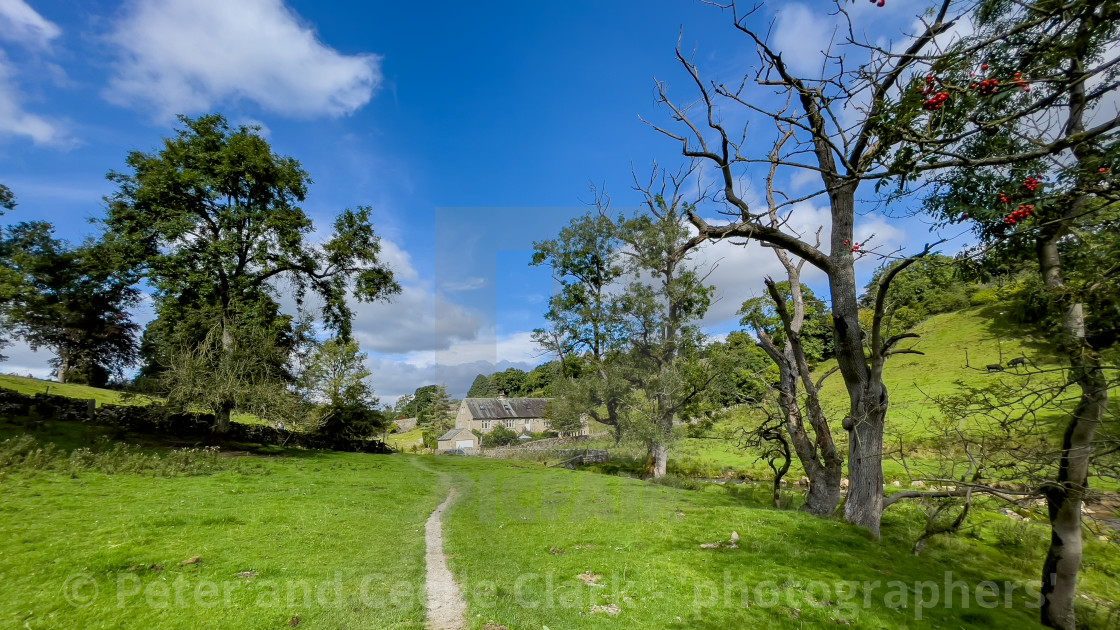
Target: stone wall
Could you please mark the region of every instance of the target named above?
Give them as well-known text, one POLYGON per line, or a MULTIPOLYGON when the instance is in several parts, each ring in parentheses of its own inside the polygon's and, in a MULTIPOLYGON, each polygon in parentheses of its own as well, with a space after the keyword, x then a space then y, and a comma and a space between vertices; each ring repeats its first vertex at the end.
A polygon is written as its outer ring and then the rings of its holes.
POLYGON ((126 431, 194 439, 204 443, 247 442, 281 446, 377 453, 388 453, 392 450, 379 440, 341 440, 329 435, 282 430, 266 425, 231 423, 228 433, 218 434, 214 432, 215 416, 208 414, 174 412, 164 405, 155 403, 141 406, 103 404, 99 406, 93 401, 42 393, 31 395, 0 388, 0 416, 31 416, 46 421, 78 422, 116 428, 126 431))

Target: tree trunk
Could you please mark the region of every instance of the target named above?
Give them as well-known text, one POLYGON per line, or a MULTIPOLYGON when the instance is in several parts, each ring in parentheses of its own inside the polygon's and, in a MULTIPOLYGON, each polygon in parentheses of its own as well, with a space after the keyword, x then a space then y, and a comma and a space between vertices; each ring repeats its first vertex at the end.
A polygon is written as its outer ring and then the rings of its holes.
POLYGON ((59 363, 56 373, 56 381, 61 384, 67 383, 70 369, 70 361, 65 351, 59 351, 58 359, 59 363))
POLYGON ((231 419, 232 405, 223 405, 217 412, 215 415, 216 420, 214 428, 215 433, 224 434, 228 433, 231 425, 231 419))
POLYGON ((816 477, 807 474, 810 480, 809 489, 802 510, 808 513, 818 516, 830 516, 840 503, 840 485, 842 477, 842 462, 837 461, 831 466, 826 460, 826 465, 816 470, 816 477))
POLYGON ((1081 363, 1096 363, 1095 368, 1075 367, 1075 373, 1081 372, 1076 379, 1083 393, 1077 408, 1065 431, 1057 480, 1045 490, 1051 527, 1051 541, 1043 567, 1041 592, 1043 597, 1041 615, 1043 626, 1071 630, 1076 627, 1074 608, 1075 589, 1082 553, 1082 505, 1088 484, 1088 470, 1091 459, 1093 436, 1107 406, 1107 384, 1094 353, 1088 352, 1081 363))
POLYGON ((886 406, 877 405, 869 409, 861 400, 854 422, 851 417, 845 420, 845 428, 849 430, 849 486, 845 510, 845 520, 855 525, 868 529, 876 539, 880 537, 880 524, 883 507, 883 482, 882 459, 886 406))
MULTIPOLYGON (((1108 396, 1107 380, 1101 369, 1101 360, 1086 338, 1084 306, 1081 301, 1073 300, 1068 303, 1063 321, 1063 345, 1071 364, 1070 380, 1078 385, 1082 395, 1064 433, 1057 479, 1045 488, 1051 531, 1051 541, 1043 567, 1041 592, 1042 596, 1041 619, 1044 626, 1072 630, 1076 627, 1074 605, 1076 584, 1082 553, 1081 508, 1088 485, 1088 475, 1093 447, 1093 436, 1106 411, 1108 396)), ((1046 288, 1063 294, 1066 289, 1061 272, 1061 261, 1057 246, 1061 233, 1055 233, 1037 243, 1040 268, 1046 288)))
POLYGON ((662 443, 656 442, 649 445, 649 454, 652 460, 650 472, 655 479, 664 477, 667 474, 668 446, 662 443))
POLYGON ((864 349, 864 336, 859 320, 859 309, 853 259, 850 244, 853 238, 855 182, 834 188, 829 194, 832 212, 831 255, 833 266, 829 279, 833 311, 833 329, 838 364, 850 401, 849 416, 843 420, 843 428, 849 432, 849 489, 845 506, 845 519, 851 523, 869 530, 875 538, 879 537, 883 498, 882 450, 887 404, 887 391, 879 377, 874 381, 864 349))

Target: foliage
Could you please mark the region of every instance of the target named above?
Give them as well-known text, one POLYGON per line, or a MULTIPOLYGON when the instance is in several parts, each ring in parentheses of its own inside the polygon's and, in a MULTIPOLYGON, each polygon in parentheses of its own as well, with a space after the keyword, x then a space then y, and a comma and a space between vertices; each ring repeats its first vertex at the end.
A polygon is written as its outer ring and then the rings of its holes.
POLYGON ((4 228, 0 249, 0 310, 13 333, 34 349, 46 347, 56 355, 50 362, 57 369, 59 380, 102 386, 134 362, 137 356, 136 333, 140 327, 131 320, 127 309, 139 303, 139 293, 134 287, 135 277, 130 272, 114 269, 108 254, 94 243, 75 247, 52 237, 53 227, 46 222, 24 222, 4 228))
POLYGON ((351 442, 369 438, 384 427, 386 420, 377 407, 378 401, 366 379, 372 374, 365 366, 366 353, 360 353, 357 341, 332 338, 320 344, 311 355, 300 379, 300 389, 309 400, 319 405, 317 431, 341 442, 351 442))
POLYGON ((2 215, 4 211, 10 211, 15 209, 16 205, 15 197, 10 188, 6 185, 0 184, 0 215, 2 215))
POLYGON ((440 394, 441 385, 425 385, 417 388, 413 394, 404 396, 397 400, 396 410, 399 416, 410 417, 420 417, 428 412, 435 400, 440 394))
POLYGON ((274 423, 296 424, 307 419, 307 407, 288 386, 289 376, 283 368, 289 356, 288 350, 277 343, 277 337, 269 331, 251 325, 240 325, 239 320, 232 320, 225 325, 234 331, 237 342, 227 349, 223 342, 223 327, 219 324, 212 325, 202 342, 196 345, 189 340, 181 345, 159 376, 160 389, 167 392, 167 405, 174 410, 199 410, 215 414, 221 419, 222 413, 234 408, 274 423))
MULTIPOLYGON (((315 227, 298 204, 305 200, 311 179, 294 158, 276 155, 254 127, 230 128, 223 116, 214 114, 193 119, 180 116, 182 127, 155 153, 131 152, 126 159, 130 173, 112 172, 108 176, 119 188, 109 199, 103 243, 125 267, 137 269, 153 289, 158 319, 144 343, 152 349, 147 355, 165 363, 189 341, 200 348, 186 351, 221 362, 237 343, 235 332, 246 331, 271 339, 268 348, 284 347, 284 337, 296 336, 290 319, 280 314, 278 282, 285 282, 299 306, 309 291, 319 298, 322 322, 344 339, 349 337, 352 314, 346 300, 350 294, 360 301, 386 299, 400 290, 389 269, 379 261, 380 242, 369 220, 370 208, 343 211, 334 220, 333 231, 321 246, 307 242, 315 227), (203 349, 215 321, 220 328, 221 353, 203 349)), ((225 416, 237 399, 236 386, 224 389, 229 397, 218 405, 225 416)), ((242 375, 240 370, 226 373, 230 378, 242 375)), ((277 376, 275 365, 263 372, 277 376)), ((251 388, 262 384, 256 380, 244 386, 251 388)))
MULTIPOLYGON (((894 334, 908 330, 932 315, 960 310, 969 307, 971 296, 977 289, 976 285, 968 281, 956 272, 954 259, 938 254, 931 254, 918 259, 907 267, 892 280, 887 298, 886 316, 890 318, 889 333, 894 334)), ((902 262, 895 261, 877 269, 860 300, 861 308, 873 308, 877 288, 883 276, 902 262)))
POLYGON ((484 433, 481 438, 481 445, 485 447, 492 447, 505 446, 516 443, 519 437, 517 433, 498 423, 489 433, 484 433))
POLYGON ((429 448, 435 448, 438 442, 438 438, 454 427, 454 418, 451 400, 445 385, 432 385, 417 390, 416 399, 421 398, 421 389, 425 390, 426 405, 418 414, 418 425, 423 431, 423 438, 425 445, 429 448))
POLYGON ((707 388, 707 394, 712 404, 717 408, 722 408, 740 404, 761 402, 766 392, 767 384, 775 381, 778 376, 776 367, 767 355, 746 332, 736 331, 729 334, 724 341, 716 341, 709 344, 704 352, 709 362, 709 369, 713 377, 707 388))
POLYGON ((92 447, 77 448, 68 453, 58 449, 51 443, 43 444, 30 435, 24 434, 0 442, 0 472, 32 475, 47 471, 62 472, 74 477, 83 472, 98 472, 106 474, 135 474, 170 477, 182 475, 210 474, 224 469, 216 447, 173 449, 162 455, 146 453, 137 446, 101 439, 92 447))
MULTIPOLYGON (((831 358, 835 354, 831 314, 823 301, 816 297, 809 287, 803 285, 801 289, 805 306, 805 318, 801 331, 801 339, 805 350, 806 358, 811 367, 824 360, 831 358)), ((783 347, 786 337, 781 321, 774 308, 774 303, 768 293, 743 302, 738 313, 742 316, 740 325, 763 331, 770 335, 777 347, 783 347)), ((788 308, 792 311, 792 297, 788 280, 776 283, 779 293, 785 297, 788 308)))

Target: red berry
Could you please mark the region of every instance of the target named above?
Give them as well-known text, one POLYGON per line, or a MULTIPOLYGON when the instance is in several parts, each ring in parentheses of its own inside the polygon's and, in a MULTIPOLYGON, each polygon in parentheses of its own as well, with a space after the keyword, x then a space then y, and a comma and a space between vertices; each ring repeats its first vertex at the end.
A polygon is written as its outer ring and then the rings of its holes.
POLYGON ((885 4, 885 0, 878 0, 877 5, 879 7, 883 7, 885 4))
POLYGON ((1098 172, 1101 173, 1105 173, 1107 172, 1107 168, 1101 167, 1098 172))
POLYGON ((983 64, 980 69, 985 71, 987 70, 989 66, 987 64, 983 64))

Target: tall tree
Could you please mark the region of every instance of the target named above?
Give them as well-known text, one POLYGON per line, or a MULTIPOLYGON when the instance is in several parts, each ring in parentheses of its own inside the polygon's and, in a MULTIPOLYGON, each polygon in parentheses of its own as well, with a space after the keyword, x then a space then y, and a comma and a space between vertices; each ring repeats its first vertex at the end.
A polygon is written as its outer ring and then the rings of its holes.
POLYGON ((612 427, 618 439, 624 427, 623 400, 629 388, 610 367, 610 359, 625 346, 624 315, 611 291, 618 288, 623 272, 619 251, 618 226, 603 213, 591 213, 572 220, 560 233, 558 238, 534 243, 533 265, 549 265, 560 290, 550 299, 546 317, 551 327, 534 330, 534 340, 559 358, 561 370, 557 385, 570 404, 556 407, 557 418, 566 417, 570 422, 581 413, 587 413, 596 421, 612 427), (579 361, 586 361, 586 368, 576 373, 571 369, 579 361), (566 414, 561 409, 569 407, 572 411, 566 414))
POLYGON ((372 437, 376 432, 384 427, 385 418, 377 408, 379 401, 368 381, 371 373, 365 364, 366 354, 361 352, 358 343, 353 340, 344 341, 334 338, 321 342, 311 355, 301 376, 300 383, 303 394, 318 405, 318 430, 339 443, 354 442, 372 437))
POLYGON ((661 172, 655 167, 649 182, 635 187, 643 196, 643 211, 632 218, 619 218, 618 237, 626 246, 621 252, 627 259, 626 267, 633 278, 620 299, 621 312, 625 313, 627 346, 624 357, 625 377, 638 394, 637 400, 631 399, 632 414, 644 421, 640 424, 631 421, 631 429, 643 429, 649 452, 649 474, 661 478, 667 471, 669 444, 672 440, 674 422, 691 420, 703 401, 702 394, 713 377, 705 367, 702 354, 704 336, 697 325, 710 305, 713 287, 705 285, 706 276, 698 271, 685 244, 691 235, 687 218, 695 209, 685 197, 686 182, 693 171, 682 171, 672 175, 661 172))
MULTIPOLYGON (((845 518, 878 536, 883 506, 883 436, 890 399, 882 376, 887 356, 899 338, 884 333, 880 300, 876 300, 870 331, 861 326, 854 260, 875 252, 873 244, 857 242, 856 221, 860 215, 856 195, 862 184, 871 183, 881 192, 888 181, 907 182, 946 168, 1007 164, 1062 151, 1069 146, 1069 139, 1051 139, 1025 150, 968 156, 950 149, 961 140, 1009 121, 1030 118, 1043 108, 1027 105, 999 117, 973 116, 953 111, 954 99, 930 74, 944 57, 942 45, 956 23, 969 19, 974 4, 941 0, 930 3, 930 10, 904 46, 888 49, 854 37, 865 29, 848 14, 845 2, 835 2, 838 41, 822 53, 820 73, 800 74, 751 21, 758 8, 742 14, 734 2, 727 6, 736 27, 757 50, 762 66, 732 85, 704 81, 696 64, 677 48, 677 57, 699 96, 695 101, 700 113, 671 99, 665 84, 658 82, 658 94, 672 121, 654 128, 680 144, 684 156, 715 167, 719 204, 732 215, 727 223, 711 224, 697 211, 687 215, 698 234, 684 246, 690 249, 710 240, 742 238, 782 248, 826 274, 829 283, 836 355, 850 404, 843 426, 848 431, 850 488, 845 505, 845 518), (813 192, 782 198, 777 206, 784 220, 776 227, 741 193, 740 180, 760 176, 754 170, 757 164, 777 164, 786 175, 796 170, 819 179, 821 187, 813 192), (792 226, 791 214, 807 207, 806 201, 819 198, 827 201, 831 224, 825 248, 807 242, 792 226), (724 111, 745 107, 748 119, 759 116, 774 123, 777 135, 760 137, 758 124, 736 129, 724 111)), ((1000 37, 1011 37, 1056 18, 1062 9, 1056 7, 1049 15, 1018 24, 1000 37)), ((1120 115, 1084 131, 1080 138, 1092 138, 1120 125, 1120 115)), ((885 277, 877 294, 885 300, 890 278, 885 277)), ((1063 78, 1053 85, 1060 92, 1073 84, 1063 78)))
POLYGON ((1081 394, 1067 421, 1053 480, 1044 486, 1051 527, 1051 543, 1042 569, 1042 622, 1046 626, 1067 629, 1076 627, 1074 607, 1076 581, 1082 557, 1082 503, 1087 492, 1096 431, 1106 417, 1109 383, 1100 351, 1115 341, 1113 317, 1118 294, 1115 229, 1117 218, 1115 166, 1120 158, 1120 140, 1115 132, 1115 113, 1109 99, 1120 85, 1117 37, 1120 32, 1120 1, 1081 0, 1010 3, 987 0, 980 3, 977 34, 955 49, 954 63, 945 66, 943 82, 968 81, 957 113, 1000 120, 981 135, 955 137, 954 153, 972 156, 994 153, 1028 154, 1029 158, 1001 167, 959 168, 943 174, 927 207, 946 222, 972 221, 980 238, 1004 252, 1031 252, 1043 290, 1044 311, 1070 367, 1067 379, 1081 394), (1028 119, 1015 119, 1011 114, 1025 108, 1039 113, 1028 119), (1045 146, 1058 146, 1060 154, 1038 150, 1045 146), (1102 318, 1092 310, 1103 305, 1108 310, 1102 318), (1104 321, 1106 331, 1092 329, 1104 321), (965 72, 981 75, 965 80, 965 72))
POLYGON ((4 211, 10 211, 15 209, 16 205, 15 197, 10 188, 0 183, 0 215, 2 215, 4 211))
MULTIPOLYGON (((299 304, 310 290, 322 301, 322 321, 346 340, 350 331, 351 311, 346 301, 350 294, 360 301, 385 299, 400 290, 389 268, 379 261, 380 243, 369 220, 370 209, 345 210, 336 217, 333 234, 319 247, 306 242, 315 227, 298 204, 304 201, 311 179, 294 158, 275 155, 255 127, 230 128, 223 116, 214 114, 193 119, 180 116, 181 127, 156 153, 131 152, 126 159, 130 173, 111 172, 108 177, 119 186, 110 199, 105 225, 105 241, 118 249, 146 278, 155 291, 157 310, 213 312, 220 328, 223 352, 232 353, 236 345, 234 318, 246 322, 253 311, 262 311, 265 325, 276 323, 278 294, 273 282, 286 281, 299 304)), ((218 431, 226 431, 234 401, 229 400, 218 409, 218 431)))
POLYGON ((59 382, 77 381, 99 386, 104 386, 112 375, 119 375, 136 360, 138 325, 132 321, 127 309, 139 303, 139 293, 133 286, 136 277, 129 272, 113 269, 106 259, 106 253, 91 242, 76 248, 52 236, 53 226, 44 222, 22 222, 4 229, 0 247, 0 261, 6 288, 0 288, 0 305, 11 331, 34 349, 46 347, 55 355, 51 361, 59 382))

